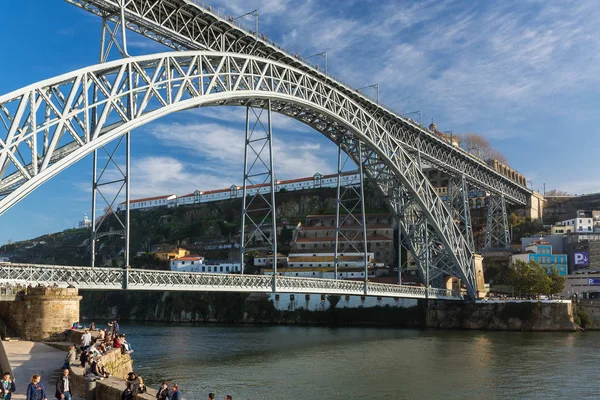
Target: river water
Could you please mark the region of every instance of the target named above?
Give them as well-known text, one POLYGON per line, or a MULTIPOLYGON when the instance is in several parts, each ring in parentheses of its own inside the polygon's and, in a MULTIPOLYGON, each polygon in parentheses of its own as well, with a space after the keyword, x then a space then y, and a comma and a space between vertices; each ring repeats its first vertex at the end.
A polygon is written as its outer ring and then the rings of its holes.
POLYGON ((133 355, 136 369, 150 386, 157 387, 162 379, 178 382, 187 400, 204 400, 209 392, 214 392, 219 400, 229 393, 236 399, 421 399, 575 399, 598 398, 600 394, 598 371, 600 364, 600 332, 574 333, 528 333, 504 332, 436 331, 357 328, 211 326, 199 325, 133 325, 124 323, 121 327, 135 351, 133 355))

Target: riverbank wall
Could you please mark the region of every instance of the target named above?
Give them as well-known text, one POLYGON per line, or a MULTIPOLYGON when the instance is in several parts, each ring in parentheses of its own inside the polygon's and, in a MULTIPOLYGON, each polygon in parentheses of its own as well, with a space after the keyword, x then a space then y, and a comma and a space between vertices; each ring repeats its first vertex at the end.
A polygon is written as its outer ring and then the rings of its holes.
POLYGON ((368 307, 379 302, 375 297, 372 302, 365 301, 363 306, 350 308, 344 306, 346 299, 342 296, 326 296, 321 300, 321 296, 311 296, 310 303, 320 302, 319 308, 308 306, 308 301, 304 295, 298 297, 292 302, 289 294, 273 295, 238 293, 210 293, 164 292, 160 294, 141 292, 115 292, 111 293, 82 291, 81 319, 86 321, 118 319, 122 321, 147 322, 210 323, 251 324, 276 324, 330 326, 365 326, 415 328, 423 327, 422 314, 416 300, 406 299, 395 301, 399 306, 394 308, 387 304, 368 307), (286 301, 290 307, 277 305, 286 301))
POLYGON ((427 328, 444 329, 490 330, 503 331, 544 331, 548 332, 567 331, 576 331, 580 328, 574 321, 573 307, 570 301, 554 302, 530 301, 460 303, 431 301, 425 312, 425 324, 427 328))
POLYGON ((592 300, 579 300, 576 306, 576 310, 575 312, 576 318, 585 330, 600 330, 600 299, 594 299, 592 300))

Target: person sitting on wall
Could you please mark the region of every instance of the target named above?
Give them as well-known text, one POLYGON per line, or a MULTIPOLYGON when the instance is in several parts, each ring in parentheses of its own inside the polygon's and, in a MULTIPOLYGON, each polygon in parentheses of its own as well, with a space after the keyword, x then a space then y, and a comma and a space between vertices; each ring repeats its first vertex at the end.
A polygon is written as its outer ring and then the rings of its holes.
POLYGON ((76 349, 74 344, 69 347, 69 351, 66 357, 62 368, 64 369, 76 364, 77 358, 76 349))
POLYGON ((120 337, 120 342, 122 346, 121 350, 122 352, 122 354, 127 354, 133 352, 133 351, 130 344, 127 342, 125 334, 122 334, 120 337))
POLYGON ((11 378, 11 376, 10 372, 5 372, 3 375, 2 380, 0 383, 0 391, 1 399, 5 400, 9 400, 11 399, 12 393, 16 391, 16 387, 14 382, 11 378))
POLYGON ((106 370, 100 358, 96 358, 98 359, 95 359, 93 363, 92 362, 91 370, 93 374, 101 379, 107 378, 111 375, 106 370))
POLYGON ((122 400, 132 400, 134 396, 136 396, 139 392, 139 382, 137 376, 134 372, 129 372, 126 382, 126 388, 122 394, 122 400))
POLYGON ((139 393, 146 393, 147 391, 146 387, 141 376, 138 376, 138 377, 139 393))
POLYGON ((112 345, 112 347, 117 349, 121 349, 122 346, 118 336, 115 335, 114 338, 112 345))

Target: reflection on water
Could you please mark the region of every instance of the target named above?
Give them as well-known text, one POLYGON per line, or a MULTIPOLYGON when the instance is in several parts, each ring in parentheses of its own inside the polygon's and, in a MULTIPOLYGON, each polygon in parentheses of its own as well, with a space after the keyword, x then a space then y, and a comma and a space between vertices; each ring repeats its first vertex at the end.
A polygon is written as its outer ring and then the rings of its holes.
POLYGON ((331 399, 378 398, 401 399, 571 399, 594 398, 600 391, 594 367, 600 363, 600 333, 541 333, 434 331, 348 328, 339 329, 295 327, 259 327, 168 325, 123 325, 121 329, 128 334, 128 340, 133 344, 136 369, 150 385, 157 387, 162 379, 180 383, 187 400, 205 399, 208 392, 215 392, 219 399, 230 393, 236 399, 303 399, 308 398, 331 399))

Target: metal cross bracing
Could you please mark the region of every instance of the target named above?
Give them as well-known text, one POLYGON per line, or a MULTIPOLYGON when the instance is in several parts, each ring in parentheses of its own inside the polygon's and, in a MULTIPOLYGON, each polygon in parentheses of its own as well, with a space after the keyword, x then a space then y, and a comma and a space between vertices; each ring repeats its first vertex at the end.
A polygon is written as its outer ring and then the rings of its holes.
POLYGON ((314 78, 326 82, 337 91, 356 103, 367 112, 392 136, 399 140, 406 152, 413 154, 420 153, 425 162, 450 175, 459 177, 464 174, 469 184, 494 194, 504 194, 507 204, 526 205, 531 194, 530 190, 489 167, 485 162, 443 140, 417 124, 384 107, 337 79, 320 71, 298 55, 286 51, 266 37, 246 29, 236 21, 199 2, 184 0, 65 0, 100 17, 113 14, 112 20, 117 21, 121 12, 125 16, 127 28, 176 50, 210 50, 251 55, 266 58, 293 67, 314 78))
POLYGON ((251 248, 269 248, 272 253, 273 274, 277 274, 277 237, 275 199, 275 188, 271 100, 267 99, 263 108, 246 106, 246 119, 242 205, 241 240, 240 251, 242 274, 244 270, 244 259, 246 251, 251 248), (251 196, 247 196, 247 186, 253 186, 257 188, 255 193, 251 196), (248 233, 246 229, 247 224, 249 228, 248 233))
POLYGON ((90 265, 95 267, 96 255, 96 243, 103 237, 117 235, 125 239, 125 265, 129 265, 129 241, 127 237, 129 233, 129 215, 127 207, 125 215, 120 215, 116 212, 121 194, 125 192, 125 200, 129 202, 129 183, 128 179, 129 169, 130 137, 129 132, 124 136, 119 137, 112 143, 113 147, 109 149, 109 145, 103 146, 99 158, 97 149, 93 153, 92 186, 92 221, 90 243, 90 265), (124 168, 116 160, 119 150, 124 151, 126 160, 124 168), (111 226, 106 229, 101 229, 109 219, 113 219, 118 225, 118 230, 111 226), (98 197, 101 201, 102 215, 97 219, 98 197), (98 160, 102 160, 107 157, 102 168, 98 168, 98 160))
POLYGON ((461 301, 466 299, 460 292, 442 289, 403 285, 394 285, 356 281, 259 275, 217 274, 147 270, 95 267, 58 266, 23 264, 0 264, 0 285, 37 285, 65 287, 72 287, 84 290, 121 290, 119 289, 154 291, 205 291, 279 293, 326 294, 372 296, 401 298, 453 300, 461 301))
POLYGON ((475 248, 469 201, 469 187, 464 175, 458 178, 452 177, 449 179, 446 198, 449 210, 453 213, 456 222, 461 230, 469 248, 474 255, 475 251, 475 248))
POLYGON ((355 151, 361 161, 362 157, 362 144, 350 136, 342 135, 337 144, 338 151, 337 164, 336 220, 334 248, 334 270, 335 278, 338 279, 339 257, 345 253, 358 253, 363 255, 362 263, 364 270, 364 280, 368 281, 367 231, 364 198, 364 180, 363 165, 359 162, 357 167, 350 155, 355 151), (351 180, 342 185, 343 176, 349 176, 351 180))
MULTIPOLYGON (((137 127, 173 112, 201 106, 234 105, 265 107, 265 99, 270 99, 272 110, 291 116, 311 126, 336 143, 342 131, 362 142, 365 164, 372 165, 366 173, 395 177, 411 195, 411 200, 420 208, 454 269, 462 274, 461 279, 465 281, 470 269, 471 255, 459 229, 444 203, 400 140, 385 129, 377 119, 353 100, 329 84, 290 66, 269 60, 245 55, 199 51, 168 53, 122 59, 86 68, 32 85, 0 97, 0 108, 10 121, 0 127, 0 214, 22 199, 38 186, 95 150, 137 127), (99 116, 94 124, 90 123, 92 114, 99 116), (46 139, 49 146, 40 147, 46 139), (48 108, 53 111, 49 114, 43 112, 48 108)), ((383 190, 389 183, 383 179, 375 179, 375 183, 383 190)), ((358 154, 351 154, 355 160, 360 160, 358 154)), ((468 292, 474 294, 474 286, 468 292)))
MULTIPOLYGON (((131 148, 130 131, 113 142, 117 142, 113 149, 109 149, 107 144, 101 147, 108 159, 98 176, 98 149, 93 150, 92 173, 92 219, 90 253, 90 264, 93 268, 96 263, 96 244, 105 236, 120 235, 124 240, 124 267, 128 267, 130 259, 130 198, 131 171, 130 164, 131 148), (112 229, 104 232, 100 231, 101 226, 109 217, 114 218, 122 229, 112 229), (116 212, 115 203, 119 200, 122 191, 125 195, 125 214, 120 216, 116 212), (98 194, 101 197, 106 207, 97 225, 96 216, 98 194), (120 167, 115 158, 119 151, 125 154, 125 167, 120 167), (108 193, 113 189, 111 200, 108 200, 104 193, 108 193), (114 172, 117 176, 110 176, 110 172, 114 172), (109 178, 103 180, 105 172, 109 178)), ((102 16, 102 28, 101 33, 99 63, 105 63, 116 49, 117 58, 129 57, 127 46, 127 38, 124 20, 124 7, 117 12, 112 14, 106 13, 102 16)), ((132 89, 130 94, 121 101, 129 118, 134 115, 136 100, 132 89)), ((98 109, 95 109, 91 115, 91 130, 96 126, 100 117, 98 109)), ((133 81, 130 70, 128 70, 129 78, 125 82, 131 89, 137 85, 137 81, 133 81)), ((95 102, 98 98, 98 87, 94 87, 92 95, 95 102)))
POLYGON ((487 217, 484 248, 487 250, 502 249, 509 249, 511 241, 509 232, 508 219, 505 200, 503 196, 488 196, 487 201, 487 217))

